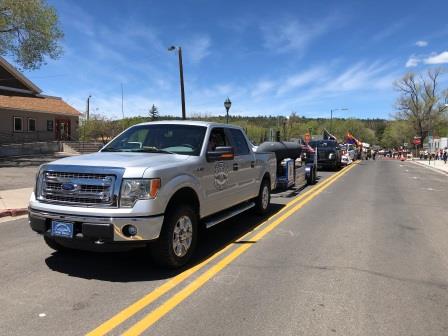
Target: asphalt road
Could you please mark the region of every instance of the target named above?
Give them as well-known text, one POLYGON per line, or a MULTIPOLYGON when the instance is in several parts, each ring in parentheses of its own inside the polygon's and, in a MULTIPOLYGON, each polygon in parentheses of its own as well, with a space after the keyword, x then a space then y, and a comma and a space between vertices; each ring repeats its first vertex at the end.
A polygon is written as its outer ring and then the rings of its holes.
POLYGON ((325 173, 319 183, 298 193, 276 195, 271 217, 265 221, 246 213, 213 228, 205 234, 194 261, 186 270, 177 272, 161 270, 152 265, 141 251, 121 254, 106 254, 78 253, 66 256, 55 253, 45 246, 41 238, 30 230, 25 219, 0 223, 0 335, 81 335, 93 331, 92 336, 110 329, 110 335, 132 334, 161 335, 448 335, 448 177, 413 164, 395 161, 367 161, 333 175, 325 173))

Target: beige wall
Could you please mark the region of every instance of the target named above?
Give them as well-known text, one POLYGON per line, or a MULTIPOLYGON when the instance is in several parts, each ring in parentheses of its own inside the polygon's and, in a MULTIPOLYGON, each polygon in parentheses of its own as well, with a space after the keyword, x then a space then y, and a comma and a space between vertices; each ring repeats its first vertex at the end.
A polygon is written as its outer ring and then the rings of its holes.
POLYGON ((31 112, 10 110, 0 108, 0 144, 11 143, 18 143, 38 141, 51 141, 56 139, 56 135, 55 131, 56 125, 55 119, 70 119, 71 123, 71 136, 73 140, 78 140, 78 134, 79 118, 77 117, 61 115, 57 115, 50 113, 31 112), (24 132, 13 132, 13 117, 23 117, 24 132), (28 131, 28 118, 32 118, 36 120, 36 131, 32 132, 28 131), (53 131, 47 131, 47 120, 53 120, 53 131))

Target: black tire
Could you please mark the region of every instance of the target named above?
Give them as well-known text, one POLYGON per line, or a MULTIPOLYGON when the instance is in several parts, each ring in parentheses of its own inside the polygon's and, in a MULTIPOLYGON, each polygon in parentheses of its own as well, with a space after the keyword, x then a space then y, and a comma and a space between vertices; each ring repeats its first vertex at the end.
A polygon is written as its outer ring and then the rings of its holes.
POLYGON ((184 266, 189 261, 193 254, 197 243, 198 233, 198 222, 197 215, 191 206, 187 205, 183 205, 177 206, 175 205, 166 211, 166 215, 164 221, 161 233, 158 239, 149 247, 153 260, 158 264, 164 267, 176 269, 184 266), (191 224, 191 242, 187 248, 184 246, 185 240, 179 239, 181 247, 186 252, 180 251, 179 254, 175 252, 175 247, 174 242, 176 225, 181 225, 180 222, 182 217, 187 217, 191 222, 188 226, 191 224))
POLYGON ((314 169, 312 169, 310 173, 310 175, 307 179, 308 186, 309 185, 314 185, 316 182, 316 178, 314 169))
POLYGON ((46 236, 44 236, 44 240, 47 245, 52 249, 58 252, 63 253, 69 252, 72 250, 60 244, 53 238, 46 236))
POLYGON ((260 188, 259 194, 255 200, 255 210, 257 214, 262 215, 266 213, 269 209, 271 194, 271 190, 269 181, 266 177, 262 182, 260 188), (262 198, 264 198, 263 193, 267 191, 267 204, 266 201, 262 198))

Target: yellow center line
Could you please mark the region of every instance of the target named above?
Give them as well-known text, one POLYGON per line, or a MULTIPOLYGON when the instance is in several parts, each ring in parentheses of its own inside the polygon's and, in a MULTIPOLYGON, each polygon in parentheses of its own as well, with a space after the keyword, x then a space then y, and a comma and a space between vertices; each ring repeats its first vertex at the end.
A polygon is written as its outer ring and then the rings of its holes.
MULTIPOLYGON (((230 242, 228 245, 200 263, 182 272, 149 293, 126 308, 119 312, 114 316, 87 334, 87 336, 97 336, 104 335, 149 305, 198 271, 217 258, 232 247, 234 242, 230 242)), ((288 203, 278 212, 257 226, 255 229, 248 232, 236 241, 243 240, 254 231, 255 231, 274 218, 279 216, 289 208, 310 194, 319 190, 346 172, 351 167, 348 167, 333 175, 288 203)))
MULTIPOLYGON (((243 253, 250 248, 254 244, 248 244, 240 246, 206 271, 191 283, 175 294, 147 315, 141 320, 122 334, 124 336, 133 336, 141 334, 192 294, 201 287, 214 276, 222 270, 243 253)), ((304 200, 283 214, 277 219, 255 235, 251 240, 255 242, 260 240, 272 230, 313 199, 321 193, 342 176, 354 167, 354 164, 340 173, 337 178, 333 179, 324 186, 304 199, 304 200)))

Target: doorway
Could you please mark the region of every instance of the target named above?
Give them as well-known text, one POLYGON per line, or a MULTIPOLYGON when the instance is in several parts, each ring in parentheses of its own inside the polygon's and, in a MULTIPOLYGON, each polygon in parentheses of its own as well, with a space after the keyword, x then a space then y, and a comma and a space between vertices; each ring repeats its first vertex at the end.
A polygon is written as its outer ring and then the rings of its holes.
POLYGON ((56 119, 55 122, 55 132, 56 140, 62 141, 66 141, 71 139, 71 123, 69 119, 56 119))

